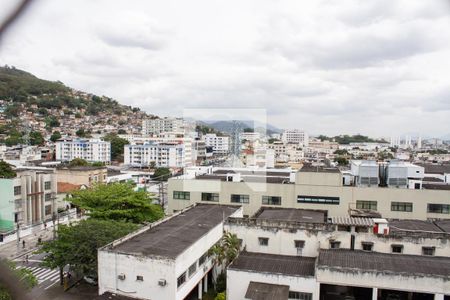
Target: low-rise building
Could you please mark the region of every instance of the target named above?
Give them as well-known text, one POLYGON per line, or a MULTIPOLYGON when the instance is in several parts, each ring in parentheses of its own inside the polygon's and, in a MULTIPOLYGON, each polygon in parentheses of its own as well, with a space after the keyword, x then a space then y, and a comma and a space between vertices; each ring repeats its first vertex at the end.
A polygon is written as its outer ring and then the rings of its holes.
POLYGON ((216 205, 198 205, 179 212, 163 220, 141 229, 98 250, 98 273, 99 295, 108 292, 140 299, 184 299, 191 295, 196 295, 201 299, 203 291, 207 290, 208 286, 212 281, 212 274, 211 269, 213 265, 212 259, 208 255, 209 249, 220 240, 223 234, 223 224, 225 219, 231 216, 236 217, 242 216, 242 211, 239 207, 216 205))
POLYGON ((205 146, 208 147, 212 147, 214 154, 228 154, 230 150, 230 140, 228 136, 219 136, 215 134, 207 134, 203 136, 203 140, 205 141, 205 146))

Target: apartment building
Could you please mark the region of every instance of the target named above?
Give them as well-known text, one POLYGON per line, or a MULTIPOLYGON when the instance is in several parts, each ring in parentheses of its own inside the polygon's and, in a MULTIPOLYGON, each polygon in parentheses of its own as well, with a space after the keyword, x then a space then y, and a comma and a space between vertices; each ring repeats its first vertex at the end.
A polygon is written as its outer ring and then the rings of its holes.
POLYGON ((180 212, 159 222, 152 224, 99 249, 98 254, 98 276, 99 294, 110 293, 140 299, 201 299, 203 294, 211 283, 213 275, 211 271, 213 264, 212 259, 208 254, 208 250, 220 240, 223 234, 223 224, 225 219, 231 216, 236 217, 242 216, 242 209, 236 206, 210 205, 200 204, 180 212))
POLYGON ((56 177, 53 171, 42 168, 40 169, 24 169, 16 169, 17 176, 15 178, 7 179, 0 178, 0 230, 6 232, 14 229, 17 222, 22 226, 28 226, 40 223, 51 218, 56 209, 55 202, 57 188, 56 181, 56 177))
POLYGON ((169 212, 182 209, 197 202, 216 202, 221 204, 242 205, 245 215, 252 215, 263 206, 327 210, 330 217, 347 216, 350 210, 354 216, 374 213, 385 218, 426 220, 431 219, 450 219, 450 192, 444 185, 435 185, 431 188, 414 189, 391 186, 360 186, 344 182, 344 174, 335 168, 311 167, 305 166, 296 173, 288 169, 274 169, 264 170, 213 168, 192 174, 186 171, 185 175, 168 179, 169 212), (180 198, 178 192, 182 192, 190 196, 180 198))
POLYGON ((228 136, 219 136, 215 134, 207 134, 203 136, 203 140, 205 141, 205 146, 208 147, 212 147, 214 155, 215 154, 228 154, 230 150, 230 140, 228 136))
POLYGON ((65 139, 63 140, 58 140, 55 144, 56 160, 66 161, 70 161, 76 158, 80 158, 85 160, 89 162, 101 162, 109 164, 111 161, 111 146, 110 142, 103 141, 98 139, 65 139))
POLYGON ((179 142, 147 142, 143 144, 133 144, 124 146, 124 164, 135 167, 147 167, 154 164, 155 167, 165 167, 178 168, 192 165, 192 158, 185 153, 187 149, 186 144, 179 142))
POLYGON ((291 143, 300 145, 304 146, 308 146, 309 142, 309 137, 307 133, 305 131, 297 129, 291 129, 287 130, 284 130, 281 137, 283 142, 286 143, 291 143))
POLYGON ((365 300, 418 299, 416 300, 450 299, 450 245, 450 221, 390 220, 376 218, 348 217, 337 217, 329 218, 325 211, 263 207, 252 218, 241 218, 229 217, 225 223, 225 230, 234 234, 242 241, 242 252, 227 269, 227 299, 276 299, 331 300, 342 299, 365 300))
POLYGON ((185 127, 185 123, 183 119, 179 118, 159 118, 155 119, 148 119, 142 121, 142 135, 157 135, 162 133, 171 132, 184 132, 185 127))

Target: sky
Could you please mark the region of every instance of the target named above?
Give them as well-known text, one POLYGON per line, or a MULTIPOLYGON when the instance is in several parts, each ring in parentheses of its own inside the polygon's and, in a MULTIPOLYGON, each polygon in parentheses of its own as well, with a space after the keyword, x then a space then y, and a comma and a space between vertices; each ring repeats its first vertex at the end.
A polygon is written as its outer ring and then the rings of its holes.
MULTIPOLYGON (((75 89, 111 97, 123 104, 136 106, 149 113, 165 116, 182 116, 185 109, 262 109, 266 111, 268 123, 279 128, 299 128, 314 134, 334 135, 359 133, 374 136, 409 134, 450 138, 450 1, 396 0, 326 1, 250 0, 242 1, 192 0, 188 1, 120 0, 35 0, 29 9, 0 40, 0 65, 8 64, 30 72, 43 79, 58 80, 75 89)), ((0 19, 18 0, 1 0, 0 19)))

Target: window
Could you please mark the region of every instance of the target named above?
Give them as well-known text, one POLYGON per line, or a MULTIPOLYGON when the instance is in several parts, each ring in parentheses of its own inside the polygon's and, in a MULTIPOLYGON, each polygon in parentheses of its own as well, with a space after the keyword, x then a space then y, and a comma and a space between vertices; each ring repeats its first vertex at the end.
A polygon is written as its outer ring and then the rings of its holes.
POLYGON ((339 197, 335 197, 315 196, 305 196, 299 195, 297 198, 297 202, 300 203, 305 203, 324 204, 332 204, 337 205, 340 203, 340 199, 339 197))
POLYGON ((289 300, 293 299, 298 300, 311 300, 312 298, 312 294, 310 293, 297 292, 293 291, 289 291, 288 298, 289 300))
POLYGON ((433 256, 435 253, 435 247, 422 247, 422 254, 425 255, 433 256))
POLYGON ((260 237, 258 238, 259 242, 259 245, 262 246, 268 246, 269 238, 264 237, 260 237))
POLYGON ((403 251, 403 245, 391 245, 392 254, 393 253, 402 253, 403 251))
POLYGON ((413 204, 409 202, 391 202, 391 211, 411 212, 413 211, 413 204))
POLYGON ((450 214, 450 205, 448 204, 428 204, 427 212, 430 213, 431 213, 450 214))
POLYGON ((190 192, 174 191, 173 194, 173 198, 175 199, 186 200, 190 200, 190 192))
POLYGON ((231 202, 234 203, 249 203, 249 195, 245 195, 233 194, 231 196, 231 202))
POLYGON ((373 243, 371 242, 362 242, 362 250, 367 251, 372 251, 373 249, 373 243))
POLYGON ((186 272, 182 273, 177 279, 177 287, 179 287, 183 285, 186 281, 186 272))
POLYGON ((340 241, 330 240, 330 249, 339 249, 340 247, 340 241))
POLYGON ((45 194, 44 198, 45 196, 45 201, 50 201, 51 199, 51 195, 52 194, 49 193, 45 194))
POLYGON ((262 196, 262 204, 271 205, 281 205, 281 197, 277 196, 262 196))
POLYGON ((44 184, 44 189, 47 190, 51 189, 51 182, 50 181, 46 181, 44 184))
POLYGON ((51 205, 47 205, 46 207, 45 205, 45 215, 50 215, 52 212, 52 207, 51 205))
POLYGON ((203 265, 206 261, 208 257, 208 253, 206 251, 206 253, 202 255, 199 259, 199 263, 198 261, 199 266, 203 265))
POLYGON ((14 195, 17 196, 17 195, 21 195, 21 186, 14 186, 14 195))
POLYGON ((356 208, 359 209, 377 210, 377 201, 373 201, 357 200, 356 203, 356 208))
POLYGON ((202 197, 201 200, 204 201, 219 202, 219 194, 217 193, 202 193, 202 197))
POLYGON ((139 275, 137 275, 136 278, 137 281, 143 281, 143 276, 139 275))
POLYGON ((297 250, 297 255, 302 255, 303 250, 305 243, 305 241, 303 240, 294 240, 294 246, 297 250))
POLYGON ((197 269, 197 262, 193 263, 189 268, 188 271, 189 277, 193 276, 195 273, 197 269))

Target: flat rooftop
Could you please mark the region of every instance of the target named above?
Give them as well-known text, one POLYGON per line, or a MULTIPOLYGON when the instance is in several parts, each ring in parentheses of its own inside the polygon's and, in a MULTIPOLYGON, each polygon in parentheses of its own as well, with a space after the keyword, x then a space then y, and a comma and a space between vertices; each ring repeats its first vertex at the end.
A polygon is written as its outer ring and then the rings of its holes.
POLYGON ((222 175, 231 174, 235 174, 239 173, 244 176, 250 175, 259 176, 269 176, 288 177, 289 179, 290 173, 291 172, 281 171, 272 171, 266 170, 268 171, 254 170, 243 170, 223 169, 219 169, 221 170, 216 170, 212 173, 217 174, 224 174, 222 175))
MULTIPOLYGON (((265 176, 241 176, 241 181, 244 182, 251 182, 272 183, 276 183, 280 184, 285 183, 290 183, 289 177, 266 176, 265 176)), ((202 175, 196 176, 196 179, 205 180, 215 180, 226 181, 227 179, 226 175, 224 174, 204 174, 206 175, 202 175)))
POLYGON ((327 219, 327 211, 321 210, 313 210, 301 209, 287 208, 267 207, 263 207, 256 212, 253 218, 277 221, 304 222, 302 223, 325 223, 327 219))
POLYGON ((236 258, 228 268, 228 269, 233 270, 257 272, 262 273, 281 274, 293 276, 307 277, 314 276, 315 272, 315 258, 310 257, 279 255, 258 253, 248 252, 244 251, 236 258))
POLYGON ((337 168, 327 167, 317 166, 313 166, 305 165, 298 171, 301 172, 305 172, 324 173, 338 173, 342 172, 337 168))
POLYGON ((110 248, 111 251, 136 255, 165 257, 174 259, 212 229, 221 223, 226 218, 236 212, 241 207, 237 206, 209 204, 199 204, 177 215, 172 217, 153 227, 117 245, 110 248))
POLYGON ((353 273, 357 270, 373 272, 392 273, 410 276, 414 276, 421 275, 433 277, 444 277, 450 279, 450 257, 422 256, 372 252, 356 250, 355 251, 342 249, 329 249, 327 250, 320 250, 317 267, 323 269, 329 268, 335 270, 337 269, 342 272, 349 272, 353 273))

